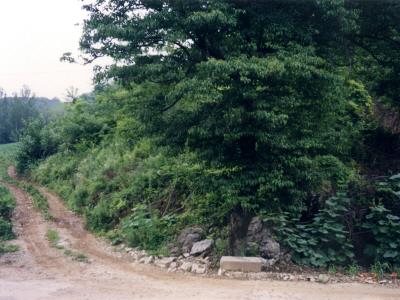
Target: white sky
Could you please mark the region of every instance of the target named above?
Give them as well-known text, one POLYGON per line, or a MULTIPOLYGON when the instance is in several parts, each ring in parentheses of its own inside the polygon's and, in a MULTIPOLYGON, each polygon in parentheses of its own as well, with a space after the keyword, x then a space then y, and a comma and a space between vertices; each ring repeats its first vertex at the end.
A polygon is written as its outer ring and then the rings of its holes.
POLYGON ((0 86, 10 95, 14 92, 19 91, 23 84, 28 85, 37 96, 54 97, 64 98, 66 88, 73 86, 78 88, 80 93, 89 92, 92 87, 92 66, 82 66, 75 64, 61 63, 59 59, 63 53, 70 51, 78 55, 79 41, 81 34, 81 26, 75 26, 76 23, 82 24, 85 14, 81 9, 82 2, 78 0, 0 0, 0 86))

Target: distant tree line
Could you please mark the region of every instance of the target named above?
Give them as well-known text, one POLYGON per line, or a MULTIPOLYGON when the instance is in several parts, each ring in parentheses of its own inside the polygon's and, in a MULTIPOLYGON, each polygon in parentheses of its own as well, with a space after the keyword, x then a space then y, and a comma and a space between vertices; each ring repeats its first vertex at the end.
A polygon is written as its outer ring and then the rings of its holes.
POLYGON ((16 142, 20 133, 27 125, 31 121, 38 118, 43 118, 46 122, 53 117, 52 115, 60 113, 63 109, 63 105, 61 101, 57 99, 50 99, 42 97, 36 97, 27 86, 24 86, 19 93, 15 93, 11 96, 8 96, 6 92, 0 87, 0 144, 16 142))

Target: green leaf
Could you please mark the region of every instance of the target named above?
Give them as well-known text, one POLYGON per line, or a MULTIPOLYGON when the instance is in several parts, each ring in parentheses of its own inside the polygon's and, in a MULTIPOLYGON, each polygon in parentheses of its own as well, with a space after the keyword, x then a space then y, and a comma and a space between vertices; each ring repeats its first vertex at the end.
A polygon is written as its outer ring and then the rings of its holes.
POLYGON ((397 251, 391 250, 389 250, 385 252, 383 256, 385 258, 394 258, 398 256, 399 254, 399 252, 397 251))
POLYGON ((391 180, 400 180, 400 173, 395 175, 394 175, 389 178, 391 180))

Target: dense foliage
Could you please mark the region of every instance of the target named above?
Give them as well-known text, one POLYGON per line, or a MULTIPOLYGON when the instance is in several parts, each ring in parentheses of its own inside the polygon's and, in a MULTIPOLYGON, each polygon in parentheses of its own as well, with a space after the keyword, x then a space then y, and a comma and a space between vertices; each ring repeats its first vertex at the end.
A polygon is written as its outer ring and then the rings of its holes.
POLYGON ((320 267, 350 263, 355 259, 367 265, 384 259, 396 266, 398 258, 384 241, 397 234, 400 212, 399 197, 394 183, 384 181, 400 170, 398 153, 400 146, 398 75, 400 68, 400 4, 396 1, 354 1, 339 0, 281 1, 273 0, 261 1, 195 0, 191 1, 93 0, 84 4, 89 16, 85 23, 81 46, 89 63, 103 56, 112 58, 116 63, 106 68, 97 68, 97 90, 92 97, 73 101, 63 118, 47 126, 33 123, 23 136, 18 168, 23 171, 41 162, 33 171, 34 178, 60 192, 73 208, 85 215, 88 227, 94 230, 110 232, 112 237, 153 250, 164 247, 183 226, 198 224, 206 227, 209 235, 222 240, 235 237, 230 232, 234 215, 247 219, 255 215, 275 218, 284 244, 291 249, 295 262, 320 267))
POLYGON ((15 202, 14 200, 6 188, 2 185, 0 185, 0 242, 3 241, 12 239, 14 236, 12 229, 11 219, 13 210, 15 206, 15 202))
MULTIPOLYGON (((16 246, 10 245, 5 243, 5 242, 14 238, 15 236, 12 226, 12 221, 11 221, 14 209, 16 204, 15 200, 6 187, 0 182, 0 255, 6 252, 16 251, 16 246)), ((5 171, 12 159, 12 153, 15 152, 16 148, 15 144, 8 145, 0 145, 0 177, 3 177, 5 171)))
POLYGON ((39 118, 39 117, 47 121, 56 115, 61 113, 63 106, 61 102, 56 99, 52 100, 45 98, 38 98, 31 94, 31 92, 28 87, 24 87, 21 91, 21 93, 10 97, 0 88, 0 144, 12 143, 18 140, 20 132, 23 131, 26 126, 31 120, 39 118))

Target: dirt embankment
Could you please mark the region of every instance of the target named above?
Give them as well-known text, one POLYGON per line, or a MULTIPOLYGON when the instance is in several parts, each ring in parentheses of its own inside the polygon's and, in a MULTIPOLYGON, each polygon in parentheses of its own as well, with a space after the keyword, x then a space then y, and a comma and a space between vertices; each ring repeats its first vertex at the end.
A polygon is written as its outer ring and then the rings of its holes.
MULTIPOLYGON (((49 299, 68 300, 102 300, 111 299, 115 300, 136 299, 231 299, 284 299, 291 300, 302 299, 318 300, 327 299, 336 300, 359 299, 400 300, 400 290, 386 287, 356 284, 347 284, 325 285, 316 283, 265 281, 247 281, 201 277, 182 274, 171 274, 152 267, 132 263, 126 255, 116 252, 106 243, 90 234, 85 230, 81 219, 66 209, 62 201, 44 188, 39 188, 49 201, 50 212, 55 220, 48 222, 34 209, 31 200, 27 194, 14 185, 6 184, 17 200, 17 206, 14 217, 14 222, 19 238, 16 242, 20 247, 20 252, 8 254, 0 258, 0 300, 45 300, 49 299), (75 261, 61 251, 50 246, 46 238, 47 229, 54 229, 59 232, 62 244, 71 249, 83 253, 89 257, 90 263, 84 263, 75 261)), ((15 169, 9 168, 9 174, 15 178, 15 169)))

